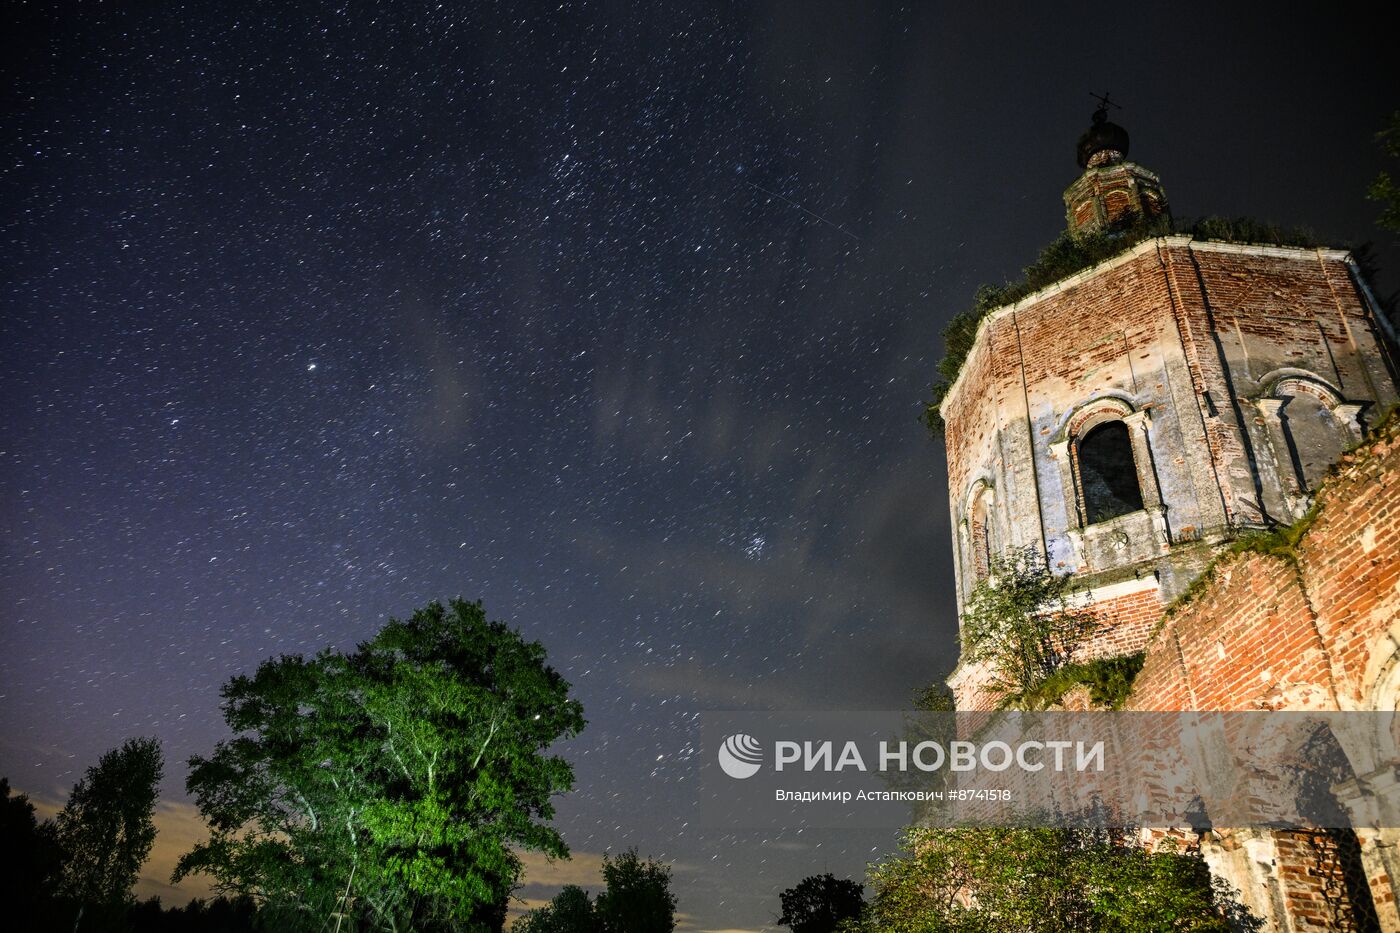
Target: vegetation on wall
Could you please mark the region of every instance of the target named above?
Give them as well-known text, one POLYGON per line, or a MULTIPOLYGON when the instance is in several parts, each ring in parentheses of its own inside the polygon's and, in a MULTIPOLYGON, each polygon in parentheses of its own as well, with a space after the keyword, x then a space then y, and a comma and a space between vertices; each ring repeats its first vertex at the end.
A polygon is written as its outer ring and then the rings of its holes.
POLYGON ((1042 687, 1046 680, 1069 664, 1075 652, 1100 624, 1097 615, 1077 598, 1072 577, 1053 573, 1033 548, 1016 549, 994 559, 990 578, 980 581, 968 597, 962 617, 962 657, 967 663, 988 663, 991 675, 991 689, 999 693, 1005 705, 1042 687))
MULTIPOLYGON (((1381 203, 1382 211, 1376 222, 1379 226, 1394 233, 1400 233, 1400 185, 1391 175, 1389 171, 1382 171, 1372 183, 1368 190, 1368 198, 1381 203)), ((1377 134, 1376 138, 1383 152, 1391 158, 1400 159, 1400 109, 1391 114, 1390 122, 1386 129, 1377 134)))
POLYGON ((1213 880, 1205 862, 1196 854, 1167 849, 1153 852, 1133 843, 1129 833, 1057 828, 991 828, 919 829, 909 829, 903 841, 904 852, 871 866, 868 881, 874 893, 862 920, 844 926, 845 933, 926 933, 931 930, 964 933, 1084 933, 1088 931, 1191 931, 1201 933, 1260 929, 1261 923, 1244 909, 1221 881, 1213 880))
POLYGON ((1045 710, 1059 702, 1072 690, 1080 686, 1087 687, 1090 702, 1096 706, 1116 710, 1121 709, 1131 692, 1133 684, 1145 661, 1145 651, 1129 655, 1098 659, 1064 666, 1047 677, 1035 687, 1013 698, 1009 704, 1023 710, 1045 710))
POLYGON ((1302 228, 1287 228, 1247 218, 1210 217, 1188 222, 1175 222, 1159 217, 1119 232, 1078 235, 1066 231, 1044 249, 1033 263, 1025 268, 1021 280, 1001 285, 982 285, 975 294, 972 307, 953 318, 943 331, 945 347, 922 419, 935 439, 943 436, 944 424, 939 408, 970 354, 980 323, 995 310, 1017 302, 1031 294, 1125 252, 1145 240, 1170 234, 1192 235, 1193 239, 1312 248, 1325 245, 1314 233, 1302 228))

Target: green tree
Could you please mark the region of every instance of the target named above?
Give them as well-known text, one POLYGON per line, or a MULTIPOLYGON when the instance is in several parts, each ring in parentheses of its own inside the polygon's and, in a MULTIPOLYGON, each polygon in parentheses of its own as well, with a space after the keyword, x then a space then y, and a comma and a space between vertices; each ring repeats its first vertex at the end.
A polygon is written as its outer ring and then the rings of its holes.
POLYGON ((827 873, 805 878, 794 887, 784 890, 779 894, 782 912, 777 924, 789 927, 795 933, 834 933, 844 921, 860 919, 864 910, 863 885, 848 879, 838 879, 827 873))
POLYGON ((554 742, 579 734, 586 721, 565 680, 545 663, 545 649, 501 623, 488 621, 480 604, 456 600, 446 607, 435 601, 403 621, 394 620, 352 653, 323 652, 311 659, 289 655, 263 662, 253 676, 236 676, 223 689, 225 719, 235 737, 219 743, 210 758, 194 756, 187 784, 210 828, 210 838, 180 859, 175 879, 197 872, 209 873, 223 893, 253 895, 278 929, 391 930, 499 930, 521 869, 516 850, 526 849, 566 858, 568 849, 552 825, 554 795, 571 790, 574 775, 568 762, 547 752, 554 742))
POLYGON ((913 829, 906 834, 903 853, 871 867, 870 884, 875 892, 861 924, 847 929, 884 933, 1149 933, 1226 933, 1231 930, 1258 930, 1259 921, 1248 916, 1218 881, 1213 881, 1202 858, 1170 849, 1153 852, 1130 842, 1125 834, 1057 828, 940 829, 913 829))
POLYGON ((574 884, 565 887, 545 906, 532 911, 513 924, 512 933, 597 933, 599 921, 593 904, 586 891, 574 884))
POLYGON ((962 658, 970 663, 988 662, 992 671, 994 689, 999 691, 1007 705, 1036 688, 1048 677, 1072 660, 1074 653, 1100 624, 1094 613, 1076 601, 1070 576, 1053 573, 1033 548, 1015 550, 993 560, 990 577, 978 583, 967 600, 962 619, 962 658))
POLYGON ((63 859, 57 892, 75 905, 74 929, 80 929, 87 914, 101 926, 110 923, 134 903, 132 889, 157 835, 152 818, 164 765, 160 742, 154 738, 135 738, 104 754, 75 786, 55 822, 55 834, 63 859))
POLYGON ((602 933, 672 933, 676 927, 675 914, 676 900, 670 889, 671 872, 668 866, 650 859, 640 860, 634 850, 628 850, 614 858, 604 857, 602 872, 606 888, 597 898, 596 911, 602 933))
MULTIPOLYGON (((1368 197, 1381 203, 1382 211, 1377 221, 1378 225, 1394 233, 1400 233, 1400 186, 1388 171, 1383 171, 1372 183, 1368 191, 1368 197)), ((1377 134, 1377 139, 1386 155, 1393 158, 1400 158, 1400 109, 1392 114, 1389 126, 1377 134)))

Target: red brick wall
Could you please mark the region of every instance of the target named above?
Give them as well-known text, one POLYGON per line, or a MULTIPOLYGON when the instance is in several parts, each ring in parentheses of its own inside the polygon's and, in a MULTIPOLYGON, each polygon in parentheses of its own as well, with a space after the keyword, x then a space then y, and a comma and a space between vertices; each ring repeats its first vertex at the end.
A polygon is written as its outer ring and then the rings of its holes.
MULTIPOLYGON (((1373 692, 1379 664, 1396 649, 1392 634, 1400 623, 1400 418, 1392 417, 1377 437, 1345 457, 1319 491, 1320 511, 1290 558, 1246 552, 1223 561, 1198 595, 1169 617, 1153 642, 1126 708, 1133 710, 1210 710, 1394 708, 1395 698, 1373 692)), ((1358 930, 1375 928, 1361 921, 1371 908, 1352 902, 1346 882, 1365 887, 1384 917, 1394 918, 1394 889, 1389 876, 1366 869, 1358 860, 1374 867, 1375 839, 1338 834, 1276 831, 1272 834, 1277 895, 1294 930, 1358 930), (1347 845, 1357 854, 1348 862, 1341 855, 1347 845)))
MULTIPOLYGON (((1152 588, 1098 601, 1091 606, 1101 620, 1102 627, 1076 654, 1076 661, 1131 654, 1144 650, 1160 620, 1163 608, 1157 588, 1152 588)), ((951 682, 958 710, 987 711, 998 707, 1002 696, 988 688, 993 676, 985 666, 968 666, 951 682)))
MULTIPOLYGON (((1342 253, 1322 251, 1230 247, 1171 237, 1141 245, 1129 255, 1002 311, 986 323, 946 404, 949 491, 955 524, 964 520, 966 492, 975 479, 996 489, 993 539, 1002 547, 1042 546, 1057 569, 1156 573, 1165 593, 1179 592, 1200 564, 1177 561, 1183 541, 1216 541, 1293 516, 1297 503, 1291 461, 1272 436, 1267 406, 1255 404, 1280 376, 1301 370, 1328 384, 1347 402, 1369 405, 1368 417, 1397 400, 1374 324, 1342 253), (1165 508, 1167 554, 1144 558, 1140 548, 1122 547, 1120 563, 1075 560, 1082 534, 1064 488, 1068 475, 1049 447, 1064 440, 1069 413, 1102 394, 1125 400, 1148 417, 1151 469, 1165 508)), ((1393 418, 1383 435, 1343 459, 1318 495, 1322 512, 1290 555, 1243 553, 1220 565, 1209 585, 1161 624, 1155 589, 1105 601, 1106 627, 1084 656, 1149 650, 1128 708, 1143 710, 1354 709, 1397 704, 1384 664, 1400 647, 1400 422, 1393 418)), ((1267 883, 1248 882, 1275 891, 1295 930, 1349 928, 1331 909, 1340 866, 1327 837, 1273 832, 1262 839, 1274 853, 1267 883)), ((950 677, 961 709, 984 709, 994 704, 984 673, 968 666, 950 677)), ((1377 904, 1393 903, 1392 885, 1383 870, 1369 880, 1377 904)), ((1375 838, 1361 841, 1368 867, 1380 859, 1375 838)), ((971 568, 961 567, 964 592, 971 584, 971 568)), ((1310 451, 1325 461, 1334 450, 1310 451)))
POLYGON ((1370 705, 1377 647, 1400 621, 1400 420, 1392 419, 1379 438, 1345 456, 1319 494, 1320 512, 1300 542, 1294 558, 1245 552, 1217 566, 1214 579, 1196 596, 1169 617, 1151 647, 1129 705, 1138 710, 1239 710, 1288 708, 1353 709, 1370 705))
POLYGON ((1103 620, 1103 627, 1080 654, 1083 659, 1117 656, 1136 653, 1146 647, 1160 619, 1163 609, 1158 589, 1149 589, 1094 603, 1093 608, 1103 620))

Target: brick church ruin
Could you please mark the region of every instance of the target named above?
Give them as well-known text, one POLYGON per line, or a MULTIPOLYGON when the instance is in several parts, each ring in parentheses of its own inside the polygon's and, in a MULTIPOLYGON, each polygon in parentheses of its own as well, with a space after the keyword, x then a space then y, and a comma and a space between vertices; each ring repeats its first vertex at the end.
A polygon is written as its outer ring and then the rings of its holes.
MULTIPOLYGON (((1125 708, 1135 710, 1395 710, 1400 703, 1400 425, 1391 413, 1397 401, 1394 335, 1353 256, 1346 250, 1212 239, 1200 230, 1174 234, 1164 187, 1157 175, 1128 160, 1129 136, 1101 108, 1077 146, 1080 175, 1063 194, 1069 232, 1122 242, 1117 254, 985 313, 962 366, 942 399, 959 610, 1003 554, 1030 548, 1058 572, 1073 575, 1102 624, 1076 660, 1146 653, 1125 708), (1287 554, 1240 545, 1279 528, 1290 528, 1287 554)), ((1400 878, 1400 829, 1374 826, 1342 834, 1216 829, 1193 838, 1215 873, 1235 885, 1267 930, 1400 930, 1395 879, 1400 878)), ((960 709, 991 709, 1000 701, 984 666, 961 663, 947 679, 960 709)), ((1354 779, 1333 791, 1344 807, 1362 784, 1370 794, 1400 795, 1400 773, 1361 754, 1353 759, 1354 779)), ((1088 708, 1085 696, 1070 695, 1064 708, 1088 708)))

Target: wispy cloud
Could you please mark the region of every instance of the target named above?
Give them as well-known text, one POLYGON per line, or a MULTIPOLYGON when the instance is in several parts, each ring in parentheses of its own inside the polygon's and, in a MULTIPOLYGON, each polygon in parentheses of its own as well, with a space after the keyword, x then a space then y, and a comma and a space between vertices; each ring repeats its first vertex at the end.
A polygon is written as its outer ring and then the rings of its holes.
POLYGON ((594 891, 602 887, 601 874, 603 854, 598 852, 572 851, 569 859, 551 859, 538 852, 523 851, 518 853, 523 865, 522 884, 521 890, 537 896, 543 891, 548 891, 545 901, 563 887, 570 884, 594 891))

